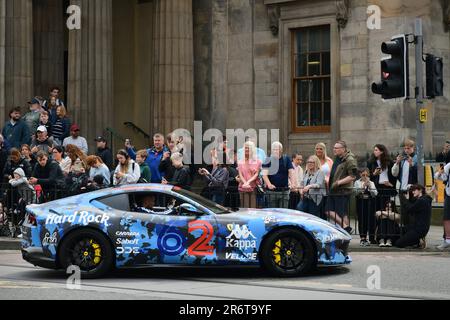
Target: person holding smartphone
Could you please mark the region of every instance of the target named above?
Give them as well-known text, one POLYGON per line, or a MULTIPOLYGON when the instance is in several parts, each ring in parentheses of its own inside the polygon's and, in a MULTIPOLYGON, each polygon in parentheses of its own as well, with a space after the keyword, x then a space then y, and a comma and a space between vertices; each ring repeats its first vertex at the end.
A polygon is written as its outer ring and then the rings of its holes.
POLYGON ((393 176, 397 178, 401 184, 400 189, 401 192, 406 193, 411 185, 417 184, 418 180, 417 166, 418 162, 417 156, 415 153, 415 142, 411 140, 407 139, 404 144, 403 150, 403 154, 397 156, 396 162, 392 168, 391 172, 393 176))
POLYGON ((440 250, 450 249, 450 162, 446 165, 441 164, 440 169, 435 175, 435 179, 438 180, 444 181, 445 185, 446 185, 445 189, 444 212, 444 218, 443 216, 444 223, 444 227, 445 239, 442 244, 437 247, 440 250))
POLYGON ((397 179, 392 175, 392 169, 394 165, 387 147, 381 144, 374 145, 373 153, 367 165, 370 172, 370 180, 374 182, 375 186, 378 191, 378 195, 375 200, 376 212, 385 209, 386 205, 397 193, 395 188, 396 188, 397 179))
POLYGON ((212 152, 212 160, 213 168, 211 172, 204 168, 200 168, 198 172, 200 176, 204 177, 208 184, 206 192, 207 197, 218 204, 223 206, 225 199, 225 192, 228 187, 229 179, 229 172, 225 164, 221 164, 217 157, 217 153, 212 152))

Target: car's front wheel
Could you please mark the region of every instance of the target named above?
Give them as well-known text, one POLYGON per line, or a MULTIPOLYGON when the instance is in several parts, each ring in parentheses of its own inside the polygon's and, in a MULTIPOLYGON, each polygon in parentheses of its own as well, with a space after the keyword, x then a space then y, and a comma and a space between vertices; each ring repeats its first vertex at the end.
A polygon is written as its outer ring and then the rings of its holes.
POLYGON ((110 271, 113 265, 113 253, 110 242, 99 232, 91 229, 84 229, 73 232, 66 237, 61 244, 59 252, 59 260, 62 267, 66 269, 70 266, 76 266, 80 268, 82 278, 89 279, 100 278, 110 271))
POLYGON ((283 229, 273 232, 264 242, 260 254, 262 267, 273 275, 278 276, 297 276, 302 275, 310 271, 316 265, 316 255, 314 251, 314 246, 310 239, 301 231, 294 229, 283 229))

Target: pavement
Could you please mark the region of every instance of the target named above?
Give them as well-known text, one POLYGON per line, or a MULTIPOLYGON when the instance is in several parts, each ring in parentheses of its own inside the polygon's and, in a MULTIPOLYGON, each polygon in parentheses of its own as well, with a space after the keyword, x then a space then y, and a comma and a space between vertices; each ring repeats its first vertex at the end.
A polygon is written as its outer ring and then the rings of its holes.
POLYGON ((381 254, 375 253, 352 253, 353 263, 348 266, 333 268, 320 268, 302 277, 288 278, 274 278, 259 268, 251 267, 200 267, 162 266, 114 271, 101 279, 89 280, 81 279, 80 288, 73 287, 74 279, 63 271, 47 270, 33 266, 25 262, 17 251, 1 251, 0 256, 0 300, 47 300, 51 299, 96 301, 105 299, 124 300, 225 300, 229 299, 286 300, 368 300, 450 299, 449 281, 450 277, 450 253, 410 253, 406 252, 381 254))

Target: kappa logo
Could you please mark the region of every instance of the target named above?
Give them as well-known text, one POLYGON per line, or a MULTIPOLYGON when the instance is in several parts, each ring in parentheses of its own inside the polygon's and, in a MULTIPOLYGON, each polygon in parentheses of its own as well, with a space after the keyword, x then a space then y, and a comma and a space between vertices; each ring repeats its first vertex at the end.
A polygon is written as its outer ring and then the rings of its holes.
POLYGON ((230 232, 231 232, 229 236, 227 236, 227 239, 234 238, 238 240, 242 239, 245 240, 249 239, 249 237, 256 239, 256 238, 250 230, 249 230, 247 225, 239 226, 241 225, 233 224, 229 224, 227 227, 230 232))

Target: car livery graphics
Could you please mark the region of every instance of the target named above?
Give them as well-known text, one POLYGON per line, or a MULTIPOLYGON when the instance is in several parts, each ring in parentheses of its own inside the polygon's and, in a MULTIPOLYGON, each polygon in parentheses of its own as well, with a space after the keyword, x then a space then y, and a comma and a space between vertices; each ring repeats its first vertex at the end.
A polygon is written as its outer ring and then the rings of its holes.
MULTIPOLYGON (((181 192, 176 187, 148 184, 107 189, 60 200, 48 204, 27 206, 27 220, 23 227, 22 251, 24 259, 36 265, 51 268, 62 268, 59 259, 60 247, 69 233, 75 233, 88 228, 97 231, 107 238, 114 252, 114 264, 118 268, 160 264, 205 265, 220 265, 239 264, 257 265, 261 262, 259 257, 263 242, 271 232, 285 228, 292 228, 303 231, 310 239, 316 253, 317 265, 342 265, 351 263, 351 259, 347 254, 348 246, 351 238, 344 230, 318 218, 298 211, 282 209, 241 209, 235 212, 216 212, 188 192, 181 192), (140 195, 146 193, 173 197, 178 204, 185 202, 194 206, 200 211, 194 214, 183 214, 178 207, 173 209, 173 214, 153 214, 134 212, 129 208, 118 208, 107 201, 124 196, 128 199, 132 199, 132 195, 140 195)), ((118 206, 124 205, 121 200, 118 206)))

